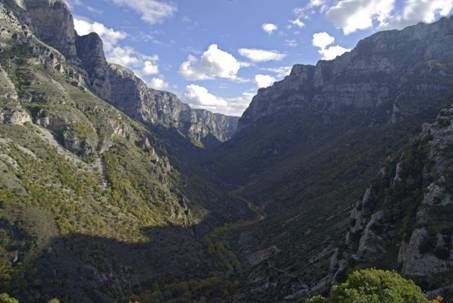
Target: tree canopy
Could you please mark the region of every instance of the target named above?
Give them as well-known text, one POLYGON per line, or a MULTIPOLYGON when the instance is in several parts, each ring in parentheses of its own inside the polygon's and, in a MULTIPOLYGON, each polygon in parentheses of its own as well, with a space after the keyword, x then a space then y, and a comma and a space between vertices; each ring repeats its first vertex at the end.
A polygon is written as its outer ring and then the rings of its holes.
POLYGON ((428 300, 420 288, 412 281, 404 278, 395 272, 372 269, 354 271, 344 283, 332 287, 330 297, 326 298, 321 296, 317 296, 310 299, 310 303, 428 303, 428 300))

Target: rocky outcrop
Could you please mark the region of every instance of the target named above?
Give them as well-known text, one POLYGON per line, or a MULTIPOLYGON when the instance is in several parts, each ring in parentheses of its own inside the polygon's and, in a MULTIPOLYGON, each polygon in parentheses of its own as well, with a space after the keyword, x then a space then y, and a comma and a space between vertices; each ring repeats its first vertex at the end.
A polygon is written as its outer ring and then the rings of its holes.
POLYGON ((102 40, 95 32, 85 36, 78 36, 74 28, 73 19, 70 11, 64 0, 6 0, 7 5, 11 8, 24 24, 27 24, 30 29, 39 39, 57 50, 78 69, 78 74, 84 77, 74 82, 86 82, 91 90, 105 100, 111 103, 135 119, 150 125, 176 129, 193 143, 200 146, 212 144, 213 141, 222 142, 230 139, 236 130, 238 118, 221 115, 202 110, 194 110, 179 100, 175 95, 169 93, 151 89, 131 71, 119 66, 108 64, 104 53, 102 40))
POLYGON ((74 28, 73 18, 69 9, 64 0, 5 0, 9 5, 14 7, 14 11, 20 18, 22 22, 28 25, 36 36, 42 41, 58 50, 69 60, 77 60, 76 39, 77 34, 74 28))
MULTIPOLYGON (((104 72, 107 78, 102 87, 95 90, 112 104, 135 119, 146 124, 162 126, 166 128, 175 128, 197 145, 203 145, 208 144, 211 137, 220 142, 230 139, 236 130, 238 118, 216 114, 203 110, 191 109, 188 105, 183 103, 173 94, 149 88, 144 81, 139 78, 131 71, 123 67, 113 64, 109 64, 108 69, 104 72)), ((101 78, 93 77, 96 81, 101 78)))
POLYGON ((316 66, 308 65, 295 65, 288 77, 268 88, 261 88, 240 120, 239 128, 243 129, 261 119, 278 113, 299 110, 320 114, 324 122, 328 123, 343 108, 357 109, 364 113, 371 111, 376 112, 368 123, 371 125, 377 123, 395 123, 405 115, 406 110, 421 105, 417 102, 421 99, 441 97, 452 94, 451 80, 453 79, 450 56, 453 50, 452 44, 448 42, 453 28, 453 17, 445 18, 434 24, 419 24, 400 31, 388 31, 378 33, 359 42, 355 49, 331 61, 320 61, 316 66))
POLYGON ((451 218, 453 211, 453 105, 442 110, 435 123, 425 124, 422 134, 407 147, 400 157, 390 161, 386 167, 382 169, 378 179, 368 189, 361 200, 351 212, 351 226, 344 244, 332 258, 332 273, 330 277, 334 282, 344 271, 359 267, 381 267, 398 270, 404 275, 415 279, 428 289, 442 288, 452 283, 447 274, 453 269, 453 236, 451 218))
POLYGON ((100 37, 96 33, 92 33, 85 36, 77 36, 76 43, 78 59, 80 59, 83 69, 86 71, 89 84, 91 88, 97 95, 106 100, 110 100, 111 98, 112 88, 109 79, 109 66, 105 57, 104 52, 103 43, 100 37))

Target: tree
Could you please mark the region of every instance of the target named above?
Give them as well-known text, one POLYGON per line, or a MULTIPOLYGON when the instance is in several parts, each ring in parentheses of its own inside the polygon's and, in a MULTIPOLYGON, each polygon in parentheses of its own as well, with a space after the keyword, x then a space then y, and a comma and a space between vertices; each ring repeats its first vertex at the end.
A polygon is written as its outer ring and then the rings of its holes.
POLYGON ((16 299, 12 297, 11 297, 7 294, 6 293, 2 293, 1 295, 0 293, 0 303, 18 303, 20 302, 16 299))
POLYGON ((354 271, 344 283, 332 287, 331 294, 329 298, 317 296, 310 299, 310 303, 428 303, 428 300, 420 288, 413 281, 402 278, 398 273, 394 272, 372 269, 354 271))

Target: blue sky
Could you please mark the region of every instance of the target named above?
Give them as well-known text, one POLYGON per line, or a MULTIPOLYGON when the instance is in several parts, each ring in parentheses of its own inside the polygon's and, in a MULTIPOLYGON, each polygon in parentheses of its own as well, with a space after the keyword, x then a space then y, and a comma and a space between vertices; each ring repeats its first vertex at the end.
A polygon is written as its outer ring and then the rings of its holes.
POLYGON ((354 47, 359 40, 379 30, 399 28, 419 22, 432 22, 443 16, 450 15, 453 10, 453 0, 218 0, 68 0, 75 17, 76 30, 82 35, 94 31, 98 33, 104 41, 106 53, 109 61, 129 67, 152 87, 173 92, 184 101, 195 107, 232 115, 240 115, 247 106, 259 87, 265 87, 283 78, 294 64, 314 64, 321 59, 330 60, 354 47))

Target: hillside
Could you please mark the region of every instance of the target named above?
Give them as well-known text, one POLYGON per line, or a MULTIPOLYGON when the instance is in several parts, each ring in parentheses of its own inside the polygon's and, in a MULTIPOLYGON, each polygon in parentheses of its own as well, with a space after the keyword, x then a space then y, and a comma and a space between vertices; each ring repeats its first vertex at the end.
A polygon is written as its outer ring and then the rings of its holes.
POLYGON ((331 61, 321 61, 314 65, 294 65, 289 76, 267 88, 260 89, 241 119, 192 108, 173 94, 152 89, 131 70, 107 61, 101 37, 94 33, 80 37, 74 29, 72 14, 64 0, 0 0, 0 294, 6 292, 24 302, 47 302, 54 297, 66 302, 299 302, 329 290, 332 284, 341 283, 355 269, 373 267, 394 270, 417 282, 428 295, 451 295, 453 260, 451 215, 453 171, 453 16, 431 24, 419 24, 400 31, 381 31, 359 42, 353 50, 331 61))
POLYGON ((440 292, 445 288, 451 288, 452 278, 452 244, 453 226, 451 220, 453 187, 453 105, 442 110, 434 123, 424 125, 422 133, 408 144, 399 155, 388 161, 368 188, 362 198, 358 201, 351 214, 351 227, 346 236, 344 244, 339 247, 331 258, 331 269, 335 272, 332 278, 337 279, 353 268, 373 266, 401 271, 404 275, 415 280, 425 288, 440 292))
POLYGON ((63 24, 72 20, 66 6, 60 1, 37 1, 25 2, 29 11, 22 10, 13 3, 1 1, 0 6, 0 88, 0 222, 1 244, 0 249, 1 289, 14 295, 24 302, 45 302, 55 296, 66 302, 111 302, 115 300, 126 300, 163 277, 183 279, 192 275, 207 276, 217 268, 217 259, 210 254, 201 239, 212 227, 252 215, 246 204, 215 189, 194 175, 181 172, 170 159, 165 146, 151 128, 134 120, 96 95, 76 54, 71 27, 49 36, 48 22, 54 17, 63 18, 63 24), (38 39, 35 33, 44 40, 60 36, 71 41, 62 46, 57 44, 62 39, 48 40, 55 48, 38 39), (27 26, 29 20, 33 27, 27 26))
POLYGON ((268 88, 261 89, 239 121, 239 130, 231 140, 208 153, 203 161, 207 175, 216 180, 226 188, 252 200, 268 214, 268 218, 248 231, 230 238, 246 259, 255 252, 273 248, 277 251, 260 264, 252 266, 248 280, 250 285, 244 288, 245 298, 258 298, 263 302, 270 297, 275 300, 300 297, 319 282, 329 271, 329 260, 339 240, 349 227, 348 217, 354 203, 361 195, 386 159, 401 149, 411 138, 419 133, 423 123, 433 121, 441 109, 448 104, 453 96, 453 74, 451 34, 453 30, 453 19, 449 17, 432 24, 419 24, 400 31, 380 32, 359 42, 356 48, 332 61, 320 61, 316 66, 296 65, 288 77, 268 88))

